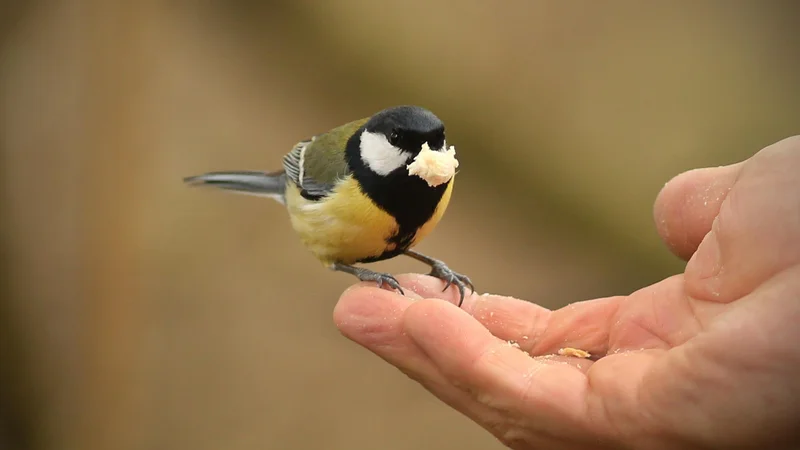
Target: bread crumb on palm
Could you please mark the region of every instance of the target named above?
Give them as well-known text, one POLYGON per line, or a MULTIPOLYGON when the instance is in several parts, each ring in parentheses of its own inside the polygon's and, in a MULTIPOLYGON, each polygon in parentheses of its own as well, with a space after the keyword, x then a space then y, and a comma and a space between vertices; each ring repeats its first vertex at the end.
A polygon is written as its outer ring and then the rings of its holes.
POLYGON ((558 354, 562 356, 568 356, 580 358, 588 358, 591 356, 590 353, 584 350, 569 347, 558 349, 558 354))

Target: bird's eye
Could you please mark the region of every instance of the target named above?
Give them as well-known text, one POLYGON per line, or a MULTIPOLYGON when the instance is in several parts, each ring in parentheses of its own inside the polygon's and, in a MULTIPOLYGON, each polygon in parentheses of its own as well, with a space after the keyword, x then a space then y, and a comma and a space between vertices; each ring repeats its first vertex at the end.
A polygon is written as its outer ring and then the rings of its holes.
POLYGON ((397 130, 393 130, 389 137, 389 141, 392 145, 397 146, 399 143, 401 138, 400 134, 397 130))

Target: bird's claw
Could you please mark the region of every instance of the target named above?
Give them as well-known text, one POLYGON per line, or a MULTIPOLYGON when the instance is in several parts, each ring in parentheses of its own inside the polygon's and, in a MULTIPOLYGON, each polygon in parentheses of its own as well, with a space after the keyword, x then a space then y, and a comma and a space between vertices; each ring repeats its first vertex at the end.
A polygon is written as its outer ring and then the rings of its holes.
POLYGON ((440 262, 433 265, 430 275, 446 282, 442 292, 446 291, 451 285, 455 285, 459 289, 460 298, 458 304, 459 308, 463 302, 465 295, 465 288, 468 286, 473 294, 475 291, 474 286, 469 277, 458 273, 449 268, 443 263, 440 262))
POLYGON ((360 281, 367 282, 376 282, 379 288, 382 288, 386 285, 390 286, 391 288, 400 292, 400 294, 405 295, 403 290, 400 286, 399 282, 390 274, 377 272, 361 267, 357 267, 347 264, 333 262, 329 267, 333 270, 351 274, 357 277, 360 281))
POLYGON ((358 275, 361 281, 373 281, 377 283, 378 287, 382 288, 386 285, 400 292, 401 295, 405 295, 403 290, 398 281, 392 275, 384 273, 374 272, 364 272, 358 275))

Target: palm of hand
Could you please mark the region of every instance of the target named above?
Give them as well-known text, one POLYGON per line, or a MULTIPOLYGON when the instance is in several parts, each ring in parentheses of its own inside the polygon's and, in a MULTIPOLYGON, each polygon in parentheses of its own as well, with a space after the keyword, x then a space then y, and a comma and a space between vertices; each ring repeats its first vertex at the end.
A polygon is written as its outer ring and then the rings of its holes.
POLYGON ((439 280, 411 275, 400 281, 423 300, 415 301, 369 286, 359 286, 345 293, 334 314, 341 331, 405 372, 443 400, 476 421, 512 448, 719 448, 744 447, 765 448, 799 438, 792 427, 800 418, 800 377, 796 376, 800 361, 795 327, 800 318, 800 181, 800 139, 792 138, 769 147, 747 161, 733 166, 689 172, 668 183, 656 204, 656 220, 662 237, 680 257, 691 258, 683 275, 672 277, 628 296, 593 300, 550 311, 530 303, 499 296, 471 296, 461 310, 439 299, 455 301, 452 290, 442 294, 439 280), (578 347, 600 358, 595 361, 551 356, 563 347, 578 347), (527 354, 507 343, 515 340, 527 354))

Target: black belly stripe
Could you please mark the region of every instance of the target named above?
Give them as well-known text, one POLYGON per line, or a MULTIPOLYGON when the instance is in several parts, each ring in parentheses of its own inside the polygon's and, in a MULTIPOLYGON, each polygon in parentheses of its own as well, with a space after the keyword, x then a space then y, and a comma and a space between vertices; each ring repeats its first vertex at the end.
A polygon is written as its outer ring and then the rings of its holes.
POLYGON ((361 189, 376 205, 394 217, 398 224, 398 231, 387 240, 387 247, 395 247, 377 256, 365 258, 358 261, 365 263, 389 259, 402 253, 410 246, 418 230, 432 218, 450 182, 431 188, 422 178, 415 176, 409 176, 404 166, 385 176, 378 175, 367 168, 361 159, 359 152, 360 140, 360 132, 348 141, 346 153, 353 176, 359 183, 361 189))

